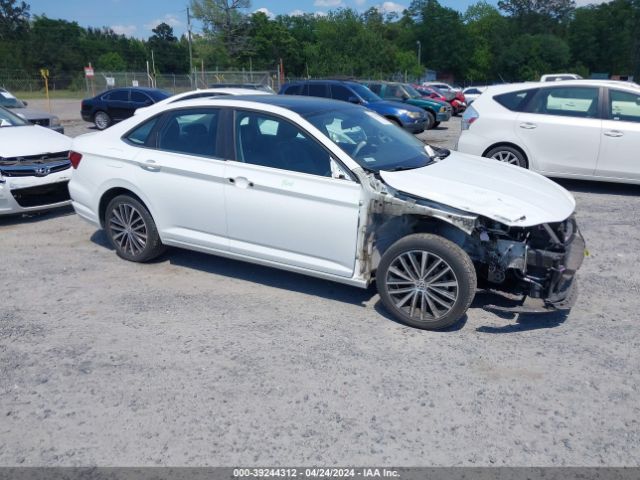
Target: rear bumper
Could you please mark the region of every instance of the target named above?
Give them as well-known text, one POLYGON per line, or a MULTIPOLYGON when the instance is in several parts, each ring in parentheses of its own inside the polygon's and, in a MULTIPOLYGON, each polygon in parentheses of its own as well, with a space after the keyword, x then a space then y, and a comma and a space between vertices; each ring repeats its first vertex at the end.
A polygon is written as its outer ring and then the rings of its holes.
POLYGON ((93 117, 90 111, 81 111, 81 116, 84 121, 89 122, 93 122, 93 117))

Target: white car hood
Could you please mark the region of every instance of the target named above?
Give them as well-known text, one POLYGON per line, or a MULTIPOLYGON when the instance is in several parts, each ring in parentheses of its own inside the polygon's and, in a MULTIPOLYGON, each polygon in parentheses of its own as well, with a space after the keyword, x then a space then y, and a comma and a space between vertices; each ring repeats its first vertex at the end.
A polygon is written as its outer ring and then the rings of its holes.
POLYGON ((55 153, 70 150, 71 146, 71 138, 44 127, 30 126, 0 127, 0 157, 6 157, 27 156, 48 153, 55 153))
POLYGON ((380 175, 387 184, 397 190, 492 219, 508 226, 525 227, 546 223, 560 222, 569 217, 575 210, 575 200, 567 190, 548 179, 525 169, 496 161, 452 151, 447 158, 422 168, 395 172, 381 171, 380 175))

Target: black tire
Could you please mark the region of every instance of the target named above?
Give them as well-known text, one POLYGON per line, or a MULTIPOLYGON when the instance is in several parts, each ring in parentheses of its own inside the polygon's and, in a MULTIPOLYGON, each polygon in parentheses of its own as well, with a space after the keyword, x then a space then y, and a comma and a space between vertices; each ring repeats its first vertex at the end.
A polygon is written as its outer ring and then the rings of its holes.
POLYGON ((528 168, 528 163, 526 158, 520 150, 506 145, 493 148, 483 156, 524 168, 528 168))
POLYGON ((130 195, 119 195, 110 201, 106 209, 104 223, 106 234, 111 244, 121 258, 134 262, 147 262, 159 256, 165 251, 166 247, 162 244, 154 221, 147 209, 140 201, 130 195))
POLYGON ((108 113, 101 111, 97 111, 94 115, 94 124, 98 130, 104 130, 112 124, 112 120, 108 113))
POLYGON ((436 121, 435 115, 427 110, 426 114, 427 118, 427 124, 425 125, 425 129, 428 130, 434 128, 436 121))
POLYGON ((377 288, 385 308, 398 320, 413 327, 429 330, 439 330, 449 327, 461 319, 469 307, 476 293, 477 279, 474 266, 467 253, 454 243, 442 237, 431 234, 414 234, 403 238, 392 245, 383 255, 376 274, 377 288), (402 260, 409 270, 403 269, 402 260), (409 256, 414 256, 412 261, 409 256))
POLYGON ((441 123, 440 121, 436 121, 433 125, 433 128, 437 128, 441 123))

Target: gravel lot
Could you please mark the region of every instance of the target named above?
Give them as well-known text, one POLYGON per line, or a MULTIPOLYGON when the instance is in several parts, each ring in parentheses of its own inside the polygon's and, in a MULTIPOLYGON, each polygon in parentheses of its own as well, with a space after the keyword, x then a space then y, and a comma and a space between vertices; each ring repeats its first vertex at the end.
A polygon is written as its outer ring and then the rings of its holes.
MULTIPOLYGON (((0 465, 349 465, 383 465, 640 466, 640 336, 637 323, 640 304, 639 241, 640 187, 562 181, 577 197, 579 221, 592 255, 580 271, 581 297, 570 315, 497 315, 479 307, 493 299, 481 292, 465 320, 449 331, 437 333, 414 330, 392 321, 382 309, 374 289, 363 290, 194 252, 172 250, 155 263, 144 265, 123 262, 107 245, 105 236, 67 210, 29 217, 0 219, 0 465)), ((72 136, 89 130, 78 118, 79 101, 54 102, 72 136)), ((458 119, 423 136, 435 143, 452 146, 460 131, 458 119)))

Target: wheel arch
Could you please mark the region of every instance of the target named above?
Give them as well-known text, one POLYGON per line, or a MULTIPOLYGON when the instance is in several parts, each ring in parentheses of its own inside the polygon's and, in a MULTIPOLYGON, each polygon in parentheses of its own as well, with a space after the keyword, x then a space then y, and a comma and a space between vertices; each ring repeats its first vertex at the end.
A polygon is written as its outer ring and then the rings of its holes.
POLYGON ((134 198, 138 201, 143 204, 153 217, 148 205, 141 197, 131 190, 123 187, 112 187, 104 192, 101 197, 99 203, 98 210, 98 214, 101 227, 105 228, 104 227, 104 223, 105 219, 106 209, 110 201, 120 195, 126 195, 130 196, 134 198))
POLYGON ((485 158, 488 152, 495 148, 500 147, 509 147, 514 149, 520 152, 523 156, 527 164, 527 168, 530 168, 531 162, 527 153, 523 148, 516 144, 511 142, 506 141, 502 141, 493 144, 488 147, 484 151, 481 156, 485 158))

